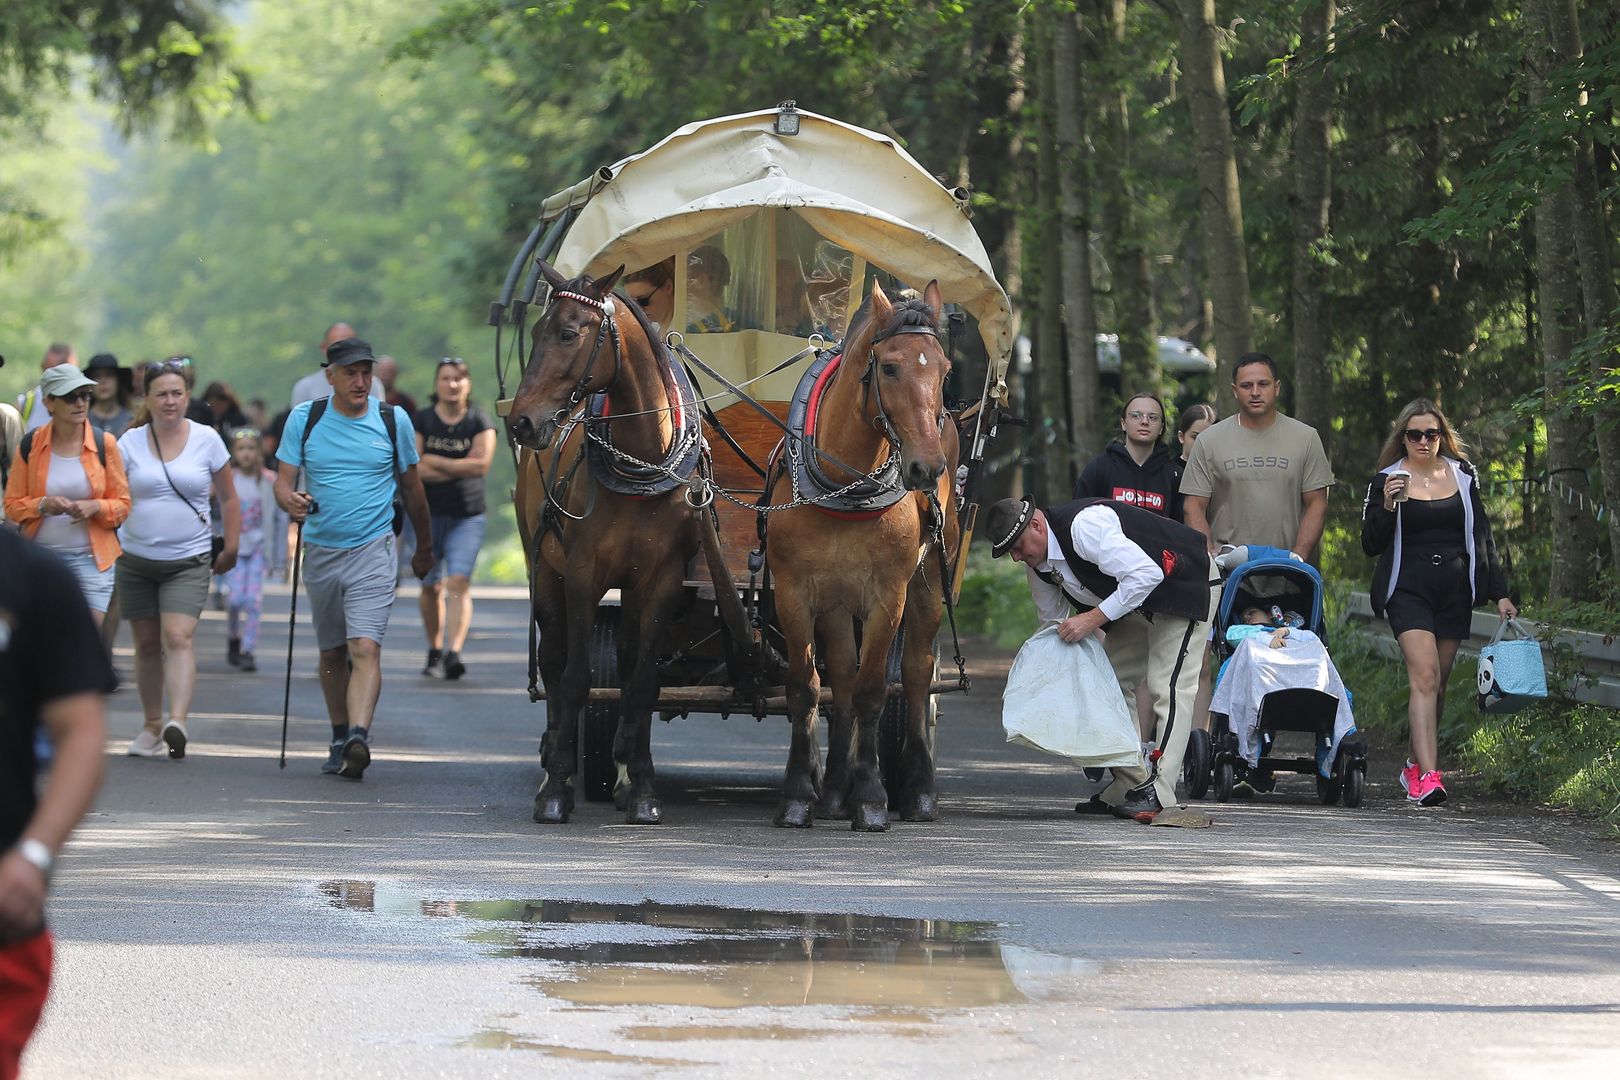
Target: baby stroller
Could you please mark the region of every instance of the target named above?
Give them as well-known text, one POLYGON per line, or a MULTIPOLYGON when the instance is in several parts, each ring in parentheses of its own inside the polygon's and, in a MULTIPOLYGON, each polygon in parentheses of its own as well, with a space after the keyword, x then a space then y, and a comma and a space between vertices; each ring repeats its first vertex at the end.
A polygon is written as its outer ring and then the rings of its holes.
MULTIPOLYGON (((1341 739, 1325 776, 1318 765, 1332 747, 1340 699, 1320 690, 1292 687, 1267 692, 1261 700, 1257 732, 1262 748, 1257 764, 1251 767, 1240 754, 1239 738, 1227 716, 1211 712, 1210 732, 1192 731, 1183 770, 1189 797, 1204 798, 1212 784, 1217 801, 1229 801, 1236 783, 1257 774, 1267 775, 1277 772, 1312 773, 1316 778, 1318 796, 1324 805, 1359 806, 1363 800, 1366 768, 1365 746, 1353 729, 1341 739), (1274 733, 1303 732, 1315 737, 1316 757, 1280 757, 1269 754, 1274 733)), ((1326 646, 1322 580, 1313 566, 1293 559, 1286 550, 1250 546, 1248 560, 1232 569, 1223 587, 1214 624, 1214 651, 1222 666, 1216 680, 1218 687, 1234 651, 1225 634, 1245 607, 1278 608, 1303 613, 1304 625, 1326 646)))

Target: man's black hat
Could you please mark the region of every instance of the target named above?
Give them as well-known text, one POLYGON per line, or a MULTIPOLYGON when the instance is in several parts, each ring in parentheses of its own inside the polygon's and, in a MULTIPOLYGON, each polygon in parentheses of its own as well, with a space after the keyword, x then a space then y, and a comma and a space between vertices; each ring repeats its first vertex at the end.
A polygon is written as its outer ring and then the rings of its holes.
POLYGON ((326 350, 326 366, 344 366, 362 362, 375 362, 376 358, 369 343, 359 338, 347 338, 332 343, 326 350))
POLYGON ((1008 552, 1031 521, 1036 508, 1032 500, 1027 496, 1021 500, 1003 499, 990 506, 986 521, 986 532, 992 543, 992 558, 1000 558, 1008 552))

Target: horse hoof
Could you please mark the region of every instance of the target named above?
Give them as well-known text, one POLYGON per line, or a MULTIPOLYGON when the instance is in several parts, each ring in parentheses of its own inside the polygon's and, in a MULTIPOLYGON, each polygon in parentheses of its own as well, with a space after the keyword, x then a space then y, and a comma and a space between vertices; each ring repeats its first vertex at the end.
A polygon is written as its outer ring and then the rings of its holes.
POLYGON ((624 812, 628 810, 630 803, 630 787, 627 783, 615 787, 613 794, 613 800, 616 811, 624 812))
POLYGON ((851 831, 878 832, 888 831, 891 819, 885 806, 870 804, 859 804, 851 817, 851 831))
POLYGON ((808 800, 796 799, 784 802, 774 821, 775 827, 792 828, 807 828, 812 825, 814 817, 811 804, 808 800))
POLYGON ((566 824, 573 807, 572 800, 562 796, 546 796, 536 798, 533 814, 533 820, 538 823, 547 824, 566 824))
POLYGON ((929 822, 937 820, 938 816, 937 797, 932 794, 920 794, 910 799, 910 805, 902 812, 902 820, 910 822, 929 822))
POLYGON ((633 805, 627 810, 625 818, 626 824, 635 825, 655 825, 661 823, 661 803, 654 797, 642 797, 634 801, 633 805))
POLYGON ((824 793, 815 807, 816 816, 826 819, 836 820, 849 819, 850 812, 843 795, 839 793, 824 793))

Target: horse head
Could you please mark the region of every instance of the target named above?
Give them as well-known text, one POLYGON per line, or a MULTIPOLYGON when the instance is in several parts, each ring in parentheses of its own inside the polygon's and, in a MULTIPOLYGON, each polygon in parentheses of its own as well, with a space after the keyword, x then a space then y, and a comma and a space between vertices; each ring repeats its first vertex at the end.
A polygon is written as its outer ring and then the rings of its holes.
POLYGON ((551 287, 549 302, 532 330, 531 355, 514 397, 509 421, 514 439, 533 450, 548 448, 563 423, 586 396, 608 388, 618 376, 625 348, 620 336, 638 321, 615 319, 623 302, 615 300, 610 293, 624 271, 623 265, 602 278, 580 277, 568 280, 543 260, 538 260, 539 269, 551 287))
POLYGON ((937 334, 942 299, 937 281, 931 281, 920 298, 891 301, 876 282, 869 299, 868 316, 852 333, 847 359, 865 358, 865 408, 869 421, 900 449, 902 481, 908 490, 931 490, 947 467, 946 449, 942 439, 945 382, 951 367, 937 334))

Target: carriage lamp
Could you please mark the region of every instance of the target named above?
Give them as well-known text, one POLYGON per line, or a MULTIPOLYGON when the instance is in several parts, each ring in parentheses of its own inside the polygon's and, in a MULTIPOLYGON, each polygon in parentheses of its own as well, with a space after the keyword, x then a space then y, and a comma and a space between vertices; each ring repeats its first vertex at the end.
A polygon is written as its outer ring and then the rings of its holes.
POLYGON ((781 136, 796 136, 800 130, 800 115, 797 110, 795 100, 790 99, 779 103, 777 115, 774 120, 773 126, 775 133, 781 136))

